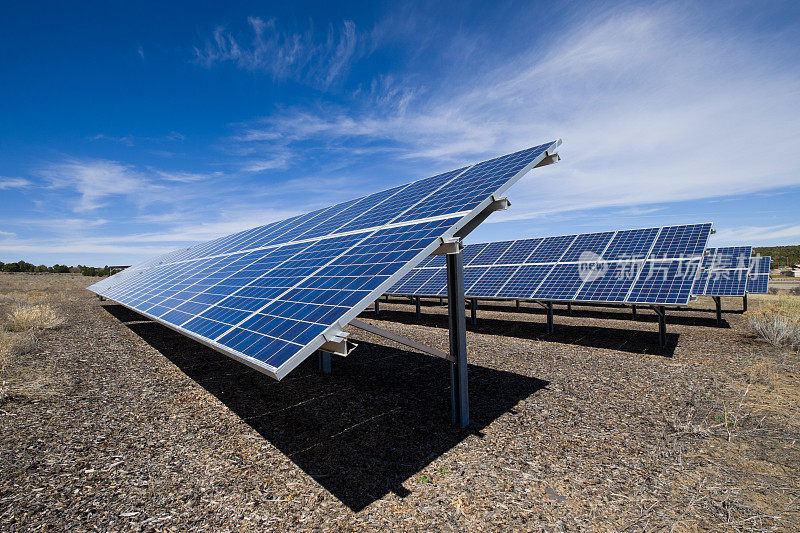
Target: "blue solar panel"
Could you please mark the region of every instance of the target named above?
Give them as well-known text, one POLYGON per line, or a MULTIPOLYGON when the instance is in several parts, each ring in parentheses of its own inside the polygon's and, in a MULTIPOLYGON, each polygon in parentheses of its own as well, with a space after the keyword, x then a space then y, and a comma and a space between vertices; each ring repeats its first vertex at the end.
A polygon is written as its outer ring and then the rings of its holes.
POLYGON ((701 272, 693 289, 693 294, 713 296, 744 296, 747 291, 747 274, 750 267, 750 261, 753 247, 747 246, 742 247, 732 247, 710 248, 706 249, 702 264, 701 272))
POLYGON ((553 268, 554 264, 541 264, 537 265, 524 265, 519 268, 496 293, 496 297, 526 299, 531 298, 538 287, 553 268))
POLYGON ((542 263, 557 262, 562 256, 575 239, 577 235, 568 235, 564 236, 548 237, 543 239, 539 245, 527 259, 527 263, 542 263))
POLYGON ((429 277, 418 271, 408 280, 401 279, 408 269, 426 258, 442 240, 453 235, 525 172, 534 166, 561 142, 544 145, 297 216, 163 255, 89 288, 140 312, 280 379, 325 342, 325 334, 334 334, 389 287, 408 285, 409 291, 446 290, 446 284, 437 279, 446 270, 433 268, 429 277))
MULTIPOLYGON (((465 248, 462 253, 462 259, 464 266, 472 265, 473 260, 491 243, 482 243, 463 247, 465 248)), ((444 260, 442 260, 442 264, 438 266, 444 266, 444 260)), ((430 266, 433 266, 432 262, 430 266)))
MULTIPOLYGON (((710 224, 692 225, 563 236, 479 244, 467 246, 464 251, 473 266, 482 264, 490 268, 474 284, 465 286, 466 297, 576 301, 618 303, 627 302, 658 305, 676 304, 687 305, 693 293, 692 287, 706 280, 698 280, 700 256, 710 233, 710 224), (690 261, 681 257, 645 261, 656 247, 661 255, 693 254, 690 261)), ((703 257, 703 263, 711 264, 714 256, 703 257)), ((442 273, 438 283, 444 282, 442 273)), ((424 294, 436 294, 430 290, 424 294)))
POLYGON ((502 241, 500 242, 496 242, 490 243, 478 254, 470 261, 469 265, 493 265, 499 258, 509 247, 512 243, 512 241, 502 241))
POLYGON ((585 260, 597 260, 601 258, 603 253, 614 235, 614 232, 604 232, 600 233, 596 233, 579 235, 568 248, 560 260, 562 262, 585 260))
POLYGON ((771 256, 759 256, 751 258, 750 271, 754 274, 769 274, 771 267, 771 256))
POLYGON ((471 210, 482 200, 498 190, 513 176, 538 161, 551 144, 544 144, 504 156, 492 159, 475 165, 466 170, 458 179, 447 183, 439 190, 437 196, 427 198, 396 219, 395 222, 436 216, 446 213, 471 210))
POLYGON ((705 244, 711 231, 711 224, 688 225, 667 227, 662 228, 650 253, 650 258, 687 258, 701 256, 705 248, 705 244))
POLYGON ((684 305, 690 300, 692 287, 697 274, 700 263, 699 259, 657 261, 647 260, 626 301, 635 303, 676 304, 684 305))
POLYGON ((620 262, 601 262, 594 264, 595 273, 588 272, 586 279, 575 299, 581 301, 616 302, 624 302, 632 286, 644 265, 643 261, 624 261, 620 262))
POLYGON ((769 287, 769 274, 771 266, 771 257, 767 256, 759 256, 750 258, 750 266, 747 278, 746 289, 747 293, 760 293, 764 294, 768 293, 769 287))
POLYGON ((479 280, 469 286, 467 290, 465 282, 465 293, 472 297, 493 297, 496 293, 501 285, 511 277, 517 269, 517 266, 496 266, 498 267, 487 268, 479 280))
POLYGON ((621 260, 635 260, 647 258, 649 254, 660 228, 647 228, 645 229, 618 231, 612 239, 603 254, 603 259, 608 261, 621 260))
POLYGON ((555 265, 543 282, 533 294, 533 298, 547 300, 573 300, 575 295, 581 286, 583 282, 581 275, 581 270, 576 263, 561 263, 555 265))
POLYGON ((419 294, 424 295, 436 295, 443 294, 443 289, 446 288, 446 269, 441 268, 439 269, 432 269, 434 273, 424 284, 422 284, 419 290, 419 294))
POLYGON ((527 239, 523 240, 514 241, 506 250, 497 261, 497 264, 519 264, 526 263, 528 258, 540 244, 543 239, 527 239))

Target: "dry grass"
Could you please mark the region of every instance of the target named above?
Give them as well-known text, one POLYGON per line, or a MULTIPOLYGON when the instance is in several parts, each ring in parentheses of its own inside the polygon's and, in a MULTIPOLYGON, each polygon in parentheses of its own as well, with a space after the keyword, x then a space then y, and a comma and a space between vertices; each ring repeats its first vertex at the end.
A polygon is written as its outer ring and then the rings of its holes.
POLYGON ((19 332, 32 330, 51 329, 56 329, 64 324, 65 321, 50 304, 44 303, 20 303, 15 306, 7 318, 7 329, 10 331, 19 332))
POLYGON ((749 382, 770 386, 774 386, 778 374, 775 363, 767 361, 761 361, 747 367, 747 374, 749 382))
POLYGON ((775 346, 787 346, 793 348, 800 348, 800 299, 792 297, 782 297, 768 302, 756 309, 747 313, 748 324, 757 334, 775 346))

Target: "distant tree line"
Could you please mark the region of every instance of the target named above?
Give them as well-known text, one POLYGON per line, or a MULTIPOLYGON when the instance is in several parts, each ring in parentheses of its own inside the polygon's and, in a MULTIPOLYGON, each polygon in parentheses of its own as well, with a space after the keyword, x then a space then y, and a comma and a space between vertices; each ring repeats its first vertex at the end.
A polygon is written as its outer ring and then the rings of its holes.
POLYGON ((83 265, 71 266, 56 264, 52 266, 40 265, 36 265, 20 260, 20 261, 9 263, 4 263, 0 260, 0 271, 5 272, 24 272, 47 273, 80 273, 85 276, 108 276, 110 272, 109 266, 101 267, 92 267, 83 265))
POLYGON ((789 245, 787 246, 763 247, 758 247, 754 248, 754 252, 763 256, 772 256, 772 267, 785 267, 800 263, 800 245, 789 245))

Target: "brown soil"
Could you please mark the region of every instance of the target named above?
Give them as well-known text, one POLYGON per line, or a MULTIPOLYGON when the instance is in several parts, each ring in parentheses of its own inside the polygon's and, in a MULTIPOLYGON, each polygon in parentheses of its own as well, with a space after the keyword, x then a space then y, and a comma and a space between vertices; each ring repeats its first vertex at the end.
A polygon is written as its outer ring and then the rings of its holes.
MULTIPOLYGON (((471 427, 463 431, 449 426, 449 363, 415 353, 354 329, 360 347, 348 358, 334 358, 332 375, 319 374, 311 359, 279 383, 160 325, 82 290, 94 280, 77 275, 0 275, 0 318, 20 296, 38 291, 68 320, 61 329, 40 331, 35 351, 15 357, 0 374, 0 530, 132 530, 383 529, 797 530, 800 526, 800 448, 800 363, 797 356, 752 337, 740 312, 726 313, 724 327, 716 327, 710 300, 701 299, 690 311, 668 313, 669 347, 658 349, 655 314, 643 310, 634 322, 629 310, 581 308, 557 311, 555 333, 546 335, 542 311, 528 303, 517 313, 510 304, 482 304, 477 325, 469 327, 471 427)), ((381 303, 380 321, 367 311, 362 318, 438 349, 447 350, 446 308, 430 301, 419 321, 407 303, 381 303)), ((739 310, 742 302, 730 298, 724 306, 739 310)))

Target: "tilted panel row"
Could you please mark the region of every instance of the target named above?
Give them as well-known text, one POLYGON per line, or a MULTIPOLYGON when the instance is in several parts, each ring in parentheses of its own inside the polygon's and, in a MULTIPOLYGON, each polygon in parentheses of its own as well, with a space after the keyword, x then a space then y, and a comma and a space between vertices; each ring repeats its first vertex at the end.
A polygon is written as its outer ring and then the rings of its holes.
MULTIPOLYGON (((651 304, 656 305, 687 305, 692 296, 692 287, 698 274, 703 251, 711 230, 711 224, 688 225, 551 237, 469 245, 463 250, 465 269, 465 295, 475 298, 498 298, 560 301, 651 304)), ((431 258, 387 291, 394 294, 427 295, 445 295, 445 281, 443 274, 443 261, 431 258)))

